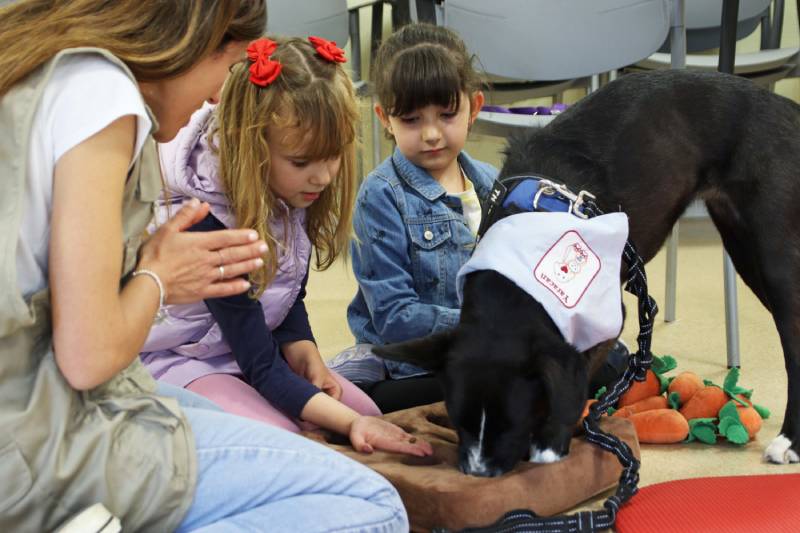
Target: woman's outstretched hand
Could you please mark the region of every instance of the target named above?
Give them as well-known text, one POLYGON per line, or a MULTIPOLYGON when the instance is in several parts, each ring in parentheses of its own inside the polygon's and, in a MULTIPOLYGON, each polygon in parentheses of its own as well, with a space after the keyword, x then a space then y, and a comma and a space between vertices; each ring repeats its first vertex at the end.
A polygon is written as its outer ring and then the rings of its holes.
POLYGON ((408 433, 398 426, 380 418, 369 416, 360 416, 354 420, 351 426, 349 436, 352 445, 355 450, 364 453, 371 453, 376 450, 401 453, 421 457, 430 456, 434 451, 428 442, 408 433))
POLYGON ((154 271, 161 279, 166 289, 166 302, 170 304, 189 303, 209 298, 217 298, 242 293, 250 288, 250 283, 242 277, 263 265, 262 257, 267 248, 263 240, 259 240, 256 231, 249 229, 233 229, 205 232, 186 232, 188 228, 204 219, 210 210, 209 204, 193 199, 181 207, 179 211, 156 231, 142 247, 138 269, 148 269, 154 271))

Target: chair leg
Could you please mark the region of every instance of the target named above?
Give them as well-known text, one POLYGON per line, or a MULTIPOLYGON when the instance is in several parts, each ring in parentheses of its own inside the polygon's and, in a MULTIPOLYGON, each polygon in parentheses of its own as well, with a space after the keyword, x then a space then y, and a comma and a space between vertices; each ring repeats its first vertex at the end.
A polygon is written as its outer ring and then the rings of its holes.
POLYGON ((728 368, 736 367, 740 367, 739 335, 738 320, 738 302, 736 282, 736 273, 732 262, 727 252, 723 252, 724 289, 725 301, 726 334, 727 354, 728 368))
POLYGON ((665 294, 665 322, 671 322, 676 320, 676 294, 677 272, 677 250, 679 230, 679 222, 676 222, 668 238, 666 245, 666 271, 665 294))
MULTIPOLYGON (((723 258, 725 305, 728 368, 740 365, 739 350, 736 275, 733 264, 728 254, 724 251, 723 258)), ((726 0, 723 4, 721 22, 721 37, 718 70, 729 74, 734 74, 736 48, 736 29, 739 7, 739 0, 726 0)))
POLYGON ((590 79, 590 83, 588 93, 591 93, 597 91, 600 87, 600 78, 599 74, 593 74, 590 79))

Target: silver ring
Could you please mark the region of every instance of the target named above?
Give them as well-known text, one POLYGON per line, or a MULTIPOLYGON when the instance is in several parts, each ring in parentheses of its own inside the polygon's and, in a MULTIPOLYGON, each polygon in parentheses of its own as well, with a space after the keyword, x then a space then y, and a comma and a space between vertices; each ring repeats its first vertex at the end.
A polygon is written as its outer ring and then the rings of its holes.
POLYGON ((219 265, 218 267, 219 271, 219 280, 223 280, 224 279, 224 275, 225 269, 223 265, 219 265))

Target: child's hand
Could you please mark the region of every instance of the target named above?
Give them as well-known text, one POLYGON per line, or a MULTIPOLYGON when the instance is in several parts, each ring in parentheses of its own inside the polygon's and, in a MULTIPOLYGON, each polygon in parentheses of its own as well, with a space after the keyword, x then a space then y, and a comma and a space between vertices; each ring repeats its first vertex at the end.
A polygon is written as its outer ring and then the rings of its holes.
POLYGON ((360 416, 354 420, 350 428, 349 437, 353 448, 357 451, 365 453, 371 453, 375 450, 403 453, 420 457, 430 456, 433 452, 432 447, 428 442, 413 436, 394 424, 379 418, 368 416, 360 416))
POLYGON ((315 344, 310 341, 303 340, 282 344, 281 350, 288 364, 296 374, 306 379, 325 393, 337 400, 341 399, 342 390, 341 386, 323 361, 315 344))

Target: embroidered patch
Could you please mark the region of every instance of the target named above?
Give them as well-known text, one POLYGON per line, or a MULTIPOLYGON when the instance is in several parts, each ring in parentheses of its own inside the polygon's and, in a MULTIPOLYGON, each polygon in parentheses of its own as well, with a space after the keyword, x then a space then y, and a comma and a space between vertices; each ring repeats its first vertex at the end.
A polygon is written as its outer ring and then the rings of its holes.
POLYGON ((575 230, 571 230, 562 235, 540 260, 533 271, 536 280, 554 294, 565 307, 572 308, 576 306, 600 271, 602 265, 600 259, 575 230))

